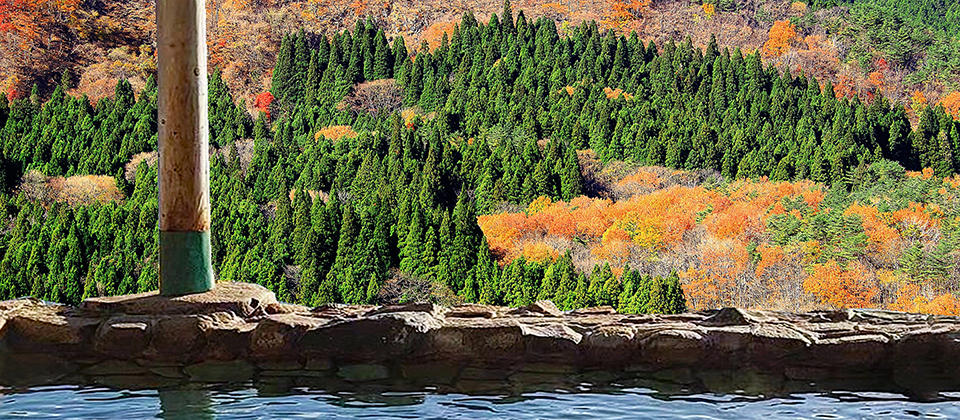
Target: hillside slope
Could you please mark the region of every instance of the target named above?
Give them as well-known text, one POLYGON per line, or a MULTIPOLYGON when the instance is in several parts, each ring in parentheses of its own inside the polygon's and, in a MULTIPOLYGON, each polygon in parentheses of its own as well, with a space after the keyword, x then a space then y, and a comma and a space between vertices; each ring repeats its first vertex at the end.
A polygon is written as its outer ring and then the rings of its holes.
MULTIPOLYGON (((401 36, 390 41, 372 21, 329 37, 302 31, 283 37, 271 78, 271 104, 254 120, 231 94, 218 71, 210 76, 211 193, 214 267, 221 280, 255 282, 270 288, 284 301, 367 303, 425 299, 519 305, 550 297, 565 309, 610 304, 631 312, 674 312, 687 307, 738 305, 789 308, 868 306, 959 314, 960 212, 957 202, 960 149, 960 123, 939 107, 919 106, 919 124, 912 128, 905 107, 883 100, 838 99, 833 88, 762 65, 761 54, 684 42, 644 43, 636 35, 614 36, 592 24, 558 29, 554 21, 507 14, 484 25, 467 13, 454 34, 436 48, 410 57, 401 36), (637 171, 639 165, 666 166, 673 170, 637 171)), ((149 78, 139 95, 128 81, 117 82, 114 95, 95 104, 57 88, 44 104, 38 96, 9 102, 0 96, 0 159, 8 181, 24 177, 37 182, 0 192, 0 216, 9 226, 0 236, 0 299, 27 295, 63 302, 157 288, 157 173, 149 157, 156 148, 156 84, 149 78), (58 184, 86 175, 111 175, 123 199, 72 201, 53 195, 58 184)))
MULTIPOLYGON (((810 3, 771 0, 711 0, 707 2, 679 0, 525 0, 512 5, 530 16, 545 16, 555 21, 564 35, 582 22, 596 20, 601 28, 625 32, 636 31, 640 39, 662 45, 669 40, 680 43, 689 36, 694 46, 705 47, 715 35, 718 46, 764 51, 764 59, 784 70, 799 71, 833 83, 839 96, 860 96, 867 99, 881 93, 896 103, 937 103, 960 86, 960 44, 957 40, 956 7, 940 0, 909 2, 890 0, 817 0, 810 3), (947 12, 947 20, 934 18, 941 10, 947 12)), ((30 3, 19 0, 0 0, 0 90, 12 98, 29 96, 32 84, 38 85, 40 95, 46 97, 60 82, 64 69, 75 94, 86 94, 95 100, 110 94, 117 80, 127 78, 138 92, 155 70, 153 7, 152 0, 126 0, 114 2, 91 0, 44 0, 30 3)), ((245 99, 251 112, 255 95, 268 89, 273 64, 283 36, 303 28, 308 33, 332 34, 346 29, 355 30, 357 22, 369 17, 390 39, 402 35, 410 52, 418 50, 424 40, 432 49, 440 45, 443 33, 452 34, 456 21, 466 12, 472 12, 480 22, 486 22, 493 13, 504 14, 501 0, 443 1, 388 0, 380 3, 367 0, 215 0, 208 2, 208 39, 211 69, 219 68, 233 95, 245 99)), ((945 104, 960 107, 960 93, 945 104)))

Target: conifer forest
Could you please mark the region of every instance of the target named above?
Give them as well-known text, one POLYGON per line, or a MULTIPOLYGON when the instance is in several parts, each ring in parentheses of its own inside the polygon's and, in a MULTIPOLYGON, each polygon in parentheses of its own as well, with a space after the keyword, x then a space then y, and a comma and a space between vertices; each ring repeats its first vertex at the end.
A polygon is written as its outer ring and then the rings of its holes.
MULTIPOLYGON (((444 304, 471 302, 517 306, 548 298, 562 310, 607 305, 626 313, 672 313, 725 306, 792 310, 863 307, 958 315, 960 309, 960 125, 951 101, 930 102, 921 97, 887 99, 882 88, 851 93, 849 81, 786 68, 773 58, 777 45, 748 49, 686 40, 658 42, 593 21, 560 26, 555 19, 514 10, 508 1, 486 20, 468 12, 436 41, 407 46, 404 36, 388 36, 376 18, 358 19, 353 28, 329 34, 301 28, 282 35, 267 86, 249 102, 229 89, 219 66, 208 77, 214 268, 219 281, 253 282, 268 287, 283 301, 308 305, 329 303, 374 304, 428 300, 444 304)), ((75 304, 88 297, 144 292, 158 289, 157 90, 152 75, 136 88, 123 78, 101 99, 71 94, 76 77, 66 70, 60 80, 19 95, 0 94, 0 221, 0 300, 26 296, 75 304)), ((942 64, 922 77, 958 82, 950 64, 942 64)), ((811 8, 862 7, 856 2, 813 2, 811 8)), ((937 20, 936 36, 957 38, 947 20, 937 20)))

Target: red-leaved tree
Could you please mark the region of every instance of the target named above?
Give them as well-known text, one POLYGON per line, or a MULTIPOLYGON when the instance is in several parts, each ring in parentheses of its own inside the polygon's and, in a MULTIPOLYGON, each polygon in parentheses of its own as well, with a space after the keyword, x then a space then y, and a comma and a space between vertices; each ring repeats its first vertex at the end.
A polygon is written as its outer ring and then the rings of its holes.
POLYGON ((268 120, 270 119, 270 106, 274 100, 274 96, 269 92, 262 92, 256 96, 254 105, 259 111, 263 112, 268 120))

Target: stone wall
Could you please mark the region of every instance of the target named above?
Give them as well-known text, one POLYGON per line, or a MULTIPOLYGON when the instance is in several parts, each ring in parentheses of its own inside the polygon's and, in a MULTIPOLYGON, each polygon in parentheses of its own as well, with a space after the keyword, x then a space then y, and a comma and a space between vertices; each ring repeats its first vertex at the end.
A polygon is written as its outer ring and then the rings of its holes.
POLYGON ((959 318, 865 310, 856 310, 794 314, 729 308, 677 315, 624 315, 608 307, 562 312, 546 300, 521 308, 468 305, 450 308, 421 303, 396 306, 358 306, 330 305, 314 308, 278 303, 271 292, 259 286, 239 283, 220 283, 213 292, 171 299, 149 294, 87 300, 77 308, 29 299, 0 302, 0 385, 36 385, 52 383, 103 384, 126 388, 160 388, 190 382, 251 381, 279 386, 316 386, 334 390, 361 386, 403 389, 431 386, 456 392, 508 392, 575 387, 582 383, 636 384, 670 392, 750 392, 772 394, 822 389, 871 389, 922 396, 944 390, 960 390, 960 322, 959 318))

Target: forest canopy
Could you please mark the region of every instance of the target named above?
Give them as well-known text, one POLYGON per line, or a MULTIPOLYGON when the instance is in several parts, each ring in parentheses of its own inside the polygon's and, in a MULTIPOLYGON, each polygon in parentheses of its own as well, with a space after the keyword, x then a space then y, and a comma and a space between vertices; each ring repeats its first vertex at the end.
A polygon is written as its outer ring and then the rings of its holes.
MULTIPOLYGON (((330 37, 300 30, 283 37, 268 91, 258 95, 256 119, 229 91, 219 70, 210 75, 209 101, 214 264, 220 280, 264 284, 285 301, 314 305, 331 302, 372 303, 427 297, 439 301, 520 305, 548 297, 564 309, 607 304, 627 312, 674 312, 712 306, 770 304, 750 297, 776 287, 793 287, 784 305, 889 306, 912 284, 914 300, 943 301, 957 291, 951 276, 930 276, 954 268, 953 213, 946 210, 960 164, 960 126, 942 106, 924 105, 908 110, 878 95, 869 101, 839 97, 831 84, 764 65, 759 52, 671 42, 661 46, 585 23, 562 34, 553 21, 507 12, 481 23, 469 12, 435 49, 424 43, 411 54, 402 37, 388 38, 371 18, 330 37), (556 227, 556 238, 602 248, 591 265, 562 247, 507 241, 484 226, 499 218, 518 218, 591 211, 587 226, 556 227), (594 173, 629 161, 635 181, 651 191, 645 195, 618 195, 594 173), (682 187, 657 188, 640 165, 672 167, 700 180, 682 187), (872 243, 872 229, 898 236, 892 251, 888 242, 872 243), (682 263, 666 256, 679 245, 689 247, 682 263), (904 286, 880 288, 888 273, 904 286), (871 273, 873 283, 852 282, 861 271, 871 273), (884 207, 873 201, 894 196, 900 200, 884 207), (889 189, 862 192, 877 181, 889 189), (911 127, 909 112, 919 114, 919 125, 911 127), (808 278, 837 280, 807 286, 808 278), (736 287, 718 284, 727 274, 736 287)), ((118 82, 114 95, 95 102, 65 94, 65 81, 44 104, 37 93, 12 100, 0 96, 0 136, 6 191, 0 195, 0 214, 11 226, 0 237, 0 299, 28 295, 73 304, 86 297, 151 290, 157 287, 157 209, 156 186, 156 83, 150 78, 139 96, 127 81, 118 82), (121 198, 68 202, 48 193, 53 178, 111 175, 121 198), (18 182, 31 172, 38 187, 31 196, 18 182)))

